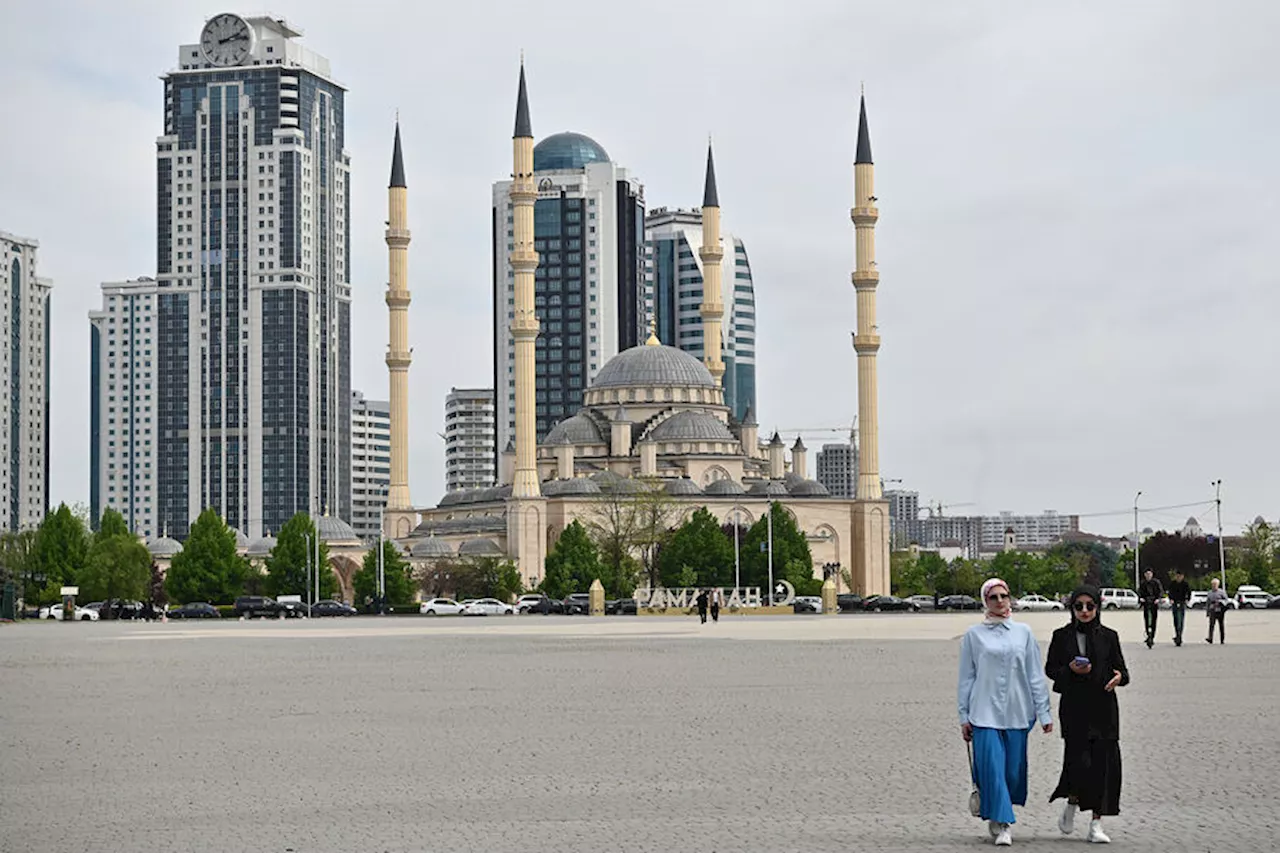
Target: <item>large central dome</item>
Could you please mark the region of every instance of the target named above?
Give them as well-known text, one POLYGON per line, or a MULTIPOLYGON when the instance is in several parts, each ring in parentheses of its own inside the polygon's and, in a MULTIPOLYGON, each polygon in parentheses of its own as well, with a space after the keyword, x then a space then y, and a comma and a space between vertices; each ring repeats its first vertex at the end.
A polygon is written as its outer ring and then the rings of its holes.
POLYGON ((533 171, 583 169, 588 163, 601 162, 609 162, 610 158, 605 150, 594 140, 584 135, 572 132, 561 132, 548 137, 535 145, 533 152, 533 171))
POLYGON ((613 387, 654 386, 688 386, 714 388, 719 386, 702 362, 685 351, 665 345, 640 345, 624 351, 613 357, 604 365, 591 383, 592 390, 613 387))

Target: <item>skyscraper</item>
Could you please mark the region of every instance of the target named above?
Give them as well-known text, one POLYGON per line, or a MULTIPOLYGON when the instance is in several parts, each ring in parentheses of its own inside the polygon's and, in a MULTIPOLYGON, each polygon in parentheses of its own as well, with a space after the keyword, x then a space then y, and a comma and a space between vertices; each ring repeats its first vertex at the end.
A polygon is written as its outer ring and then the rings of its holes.
POLYGON ((486 488, 495 485, 497 478, 493 448, 495 440, 494 395, 493 389, 465 389, 453 388, 446 398, 445 409, 445 444, 446 490, 451 492, 463 489, 486 488))
POLYGON ((913 543, 921 544, 923 530, 919 516, 919 493, 915 491, 901 490, 884 491, 884 498, 889 502, 890 512, 892 547, 896 550, 904 549, 913 543))
MULTIPOLYGON (((644 212, 643 186, 612 160, 599 144, 584 135, 565 132, 542 139, 533 149, 533 180, 537 195, 534 207, 534 248, 540 259, 535 273, 534 302, 542 330, 535 343, 535 416, 538 441, 557 423, 579 409, 586 384, 608 358, 643 341, 645 333, 643 296, 644 212)), ((497 438, 494 455, 513 437, 515 414, 515 340, 509 328, 515 312, 515 271, 508 260, 515 242, 514 207, 510 198, 511 180, 497 181, 492 188, 494 299, 494 386, 497 392, 497 438)))
POLYGON ((40 524, 48 508, 49 460, 49 361, 50 339, 49 308, 52 285, 48 279, 37 277, 37 241, 0 232, 0 371, 6 390, 0 412, 0 521, 0 530, 18 530, 40 524))
POLYGON ((858 448, 852 437, 848 443, 829 443, 823 445, 816 458, 816 478, 834 497, 855 498, 858 478, 858 448))
MULTIPOLYGON (((700 308, 703 298, 703 274, 699 250, 702 245, 702 211, 658 208, 646 214, 645 279, 646 314, 655 318, 657 336, 662 342, 703 358, 703 328, 700 308)), ((725 400, 734 419, 741 422, 749 409, 757 412, 755 384, 756 373, 755 358, 756 321, 753 279, 743 240, 726 233, 722 238, 727 251, 722 262, 724 280, 731 283, 726 289, 731 296, 724 299, 725 315, 722 321, 722 360, 725 366, 723 381, 725 400)))
POLYGON ((353 391, 351 408, 352 416, 351 484, 352 494, 351 526, 364 543, 376 543, 382 528, 383 510, 387 503, 391 474, 391 421, 389 402, 367 400, 360 391, 353 391))
POLYGON ((349 161, 344 138, 345 89, 332 78, 327 60, 297 43, 300 32, 279 19, 221 14, 209 19, 198 43, 180 47, 178 67, 164 77, 164 134, 157 139, 157 389, 156 518, 170 534, 181 536, 201 509, 211 506, 252 539, 279 527, 298 510, 350 518, 350 408, 349 161))

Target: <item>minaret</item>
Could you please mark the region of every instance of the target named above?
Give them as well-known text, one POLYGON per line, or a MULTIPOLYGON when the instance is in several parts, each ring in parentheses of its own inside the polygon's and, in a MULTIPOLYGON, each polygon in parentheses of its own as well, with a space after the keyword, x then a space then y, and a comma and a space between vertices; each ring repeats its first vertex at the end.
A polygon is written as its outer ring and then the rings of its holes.
POLYGON ((704 194, 702 206, 702 245, 698 253, 703 263, 703 301, 700 307, 703 332, 704 363, 718 384, 722 384, 725 367, 721 358, 722 330, 721 322, 724 315, 721 285, 721 266, 723 254, 720 233, 720 211, 711 143, 708 147, 704 194))
POLYGON ((876 290, 879 279, 875 258, 875 228, 878 218, 874 185, 874 172, 864 96, 861 100, 855 163, 855 204, 850 214, 855 227, 856 268, 851 277, 856 292, 857 328, 853 341, 857 357, 858 423, 860 453, 857 500, 877 500, 881 498, 881 486, 878 462, 878 426, 877 355, 880 345, 876 316, 876 290))
MULTIPOLYGON (((393 513, 411 510, 412 506, 408 480, 408 375, 411 359, 408 341, 408 310, 411 300, 407 277, 407 255, 411 237, 407 222, 407 195, 399 123, 397 117, 388 194, 388 218, 385 238, 389 253, 389 282, 385 299, 389 312, 389 344, 385 360, 389 371, 390 415, 390 479, 386 510, 393 513)), ((392 518, 384 515, 384 534, 393 537, 404 535, 392 518)))
POLYGON ((513 139, 513 173, 510 194, 513 210, 513 248, 509 257, 514 276, 514 316, 509 327, 514 341, 515 371, 515 430, 516 456, 512 497, 517 498, 538 497, 541 493, 536 460, 535 384, 535 344, 540 328, 534 305, 534 278, 539 259, 534 247, 534 208, 537 196, 533 175, 533 142, 523 62, 520 71, 517 106, 513 139))

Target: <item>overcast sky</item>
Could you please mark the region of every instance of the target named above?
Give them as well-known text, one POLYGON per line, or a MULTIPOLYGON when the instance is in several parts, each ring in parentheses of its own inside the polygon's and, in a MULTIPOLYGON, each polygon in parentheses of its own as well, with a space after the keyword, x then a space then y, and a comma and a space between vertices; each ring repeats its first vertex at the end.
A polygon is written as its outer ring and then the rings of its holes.
MULTIPOLYGON (((758 411, 762 432, 847 426, 856 412, 852 227, 849 218, 859 81, 865 81, 878 184, 881 474, 960 514, 1003 511, 1105 513, 1082 520, 1087 530, 1123 532, 1136 490, 1148 508, 1205 500, 1206 507, 1148 512, 1143 526, 1178 526, 1189 512, 1210 523, 1213 479, 1223 478, 1226 527, 1280 514, 1280 286, 1280 50, 1280 7, 1270 2, 788 2, 375 3, 275 0, 270 12, 290 19, 348 89, 346 138, 352 159, 353 387, 386 399, 385 196, 395 109, 403 124, 411 229, 411 487, 416 503, 434 503, 443 492, 443 400, 450 387, 490 384, 489 185, 511 172, 510 138, 520 49, 525 51, 535 136, 571 129, 590 135, 645 184, 648 207, 698 204, 707 134, 714 134, 724 227, 744 239, 753 265, 758 309, 758 411)), ((40 240, 40 273, 53 279, 52 501, 88 501, 88 311, 100 305, 99 283, 155 274, 155 137, 162 132, 162 76, 212 13, 259 11, 183 1, 9 3, 0 35, 4 117, 0 138, 0 229, 40 240)), ((842 436, 812 432, 810 448, 842 436)))

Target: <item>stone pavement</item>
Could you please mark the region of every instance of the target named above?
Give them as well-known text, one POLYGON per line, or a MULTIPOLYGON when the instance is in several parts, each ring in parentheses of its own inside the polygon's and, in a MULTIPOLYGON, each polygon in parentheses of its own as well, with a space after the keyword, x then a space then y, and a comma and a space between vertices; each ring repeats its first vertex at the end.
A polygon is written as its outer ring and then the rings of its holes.
MULTIPOLYGON (((967 764, 954 713, 956 639, 974 614, 738 618, 703 627, 692 619, 515 617, 477 620, 361 617, 347 621, 0 625, 0 851, 564 851, 972 851, 989 847, 984 825, 967 815, 967 764)), ((1121 817, 1107 821, 1114 843, 1129 851, 1255 851, 1275 849, 1280 825, 1280 741, 1272 727, 1280 699, 1280 611, 1229 614, 1227 647, 1202 642, 1203 617, 1188 616, 1188 645, 1174 649, 1163 621, 1160 645, 1144 648, 1138 614, 1106 614, 1123 636, 1134 683, 1120 693, 1125 779, 1121 817)), ((1036 734, 1031 741, 1032 800, 1015 828, 1015 849, 1062 851, 1085 841, 1059 837, 1047 796, 1057 777, 1062 741, 1036 734)), ((1042 640, 1066 618, 1061 613, 1026 616, 1042 640)))

